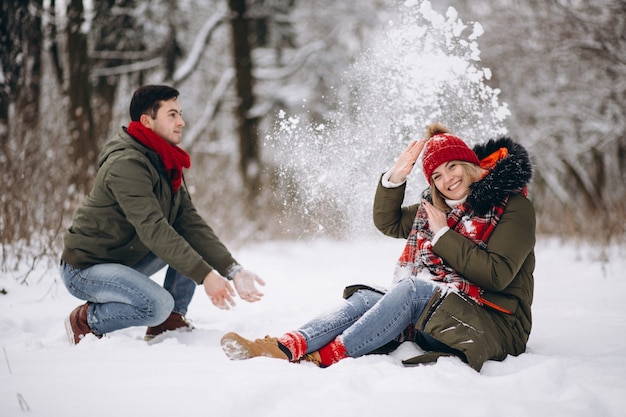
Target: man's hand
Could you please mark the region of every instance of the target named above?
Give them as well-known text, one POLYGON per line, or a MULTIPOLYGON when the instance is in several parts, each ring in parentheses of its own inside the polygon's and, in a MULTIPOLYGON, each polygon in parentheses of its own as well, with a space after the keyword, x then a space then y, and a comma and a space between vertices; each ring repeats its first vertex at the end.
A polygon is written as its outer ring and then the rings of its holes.
POLYGON ((255 302, 260 300, 263 295, 256 287, 255 282, 264 287, 265 283, 256 273, 244 269, 242 269, 232 277, 235 288, 240 297, 244 300, 250 302, 255 302))
POLYGON ((205 278, 202 284, 206 293, 214 305, 219 308, 227 310, 235 306, 234 298, 235 293, 232 287, 228 281, 215 271, 211 271, 205 278))

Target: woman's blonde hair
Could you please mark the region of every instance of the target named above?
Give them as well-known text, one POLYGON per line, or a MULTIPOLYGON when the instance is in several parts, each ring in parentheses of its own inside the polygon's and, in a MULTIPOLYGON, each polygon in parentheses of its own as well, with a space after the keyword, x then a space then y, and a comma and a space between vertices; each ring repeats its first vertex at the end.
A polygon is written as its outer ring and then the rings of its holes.
MULTIPOLYGON (((464 179, 469 181, 470 184, 477 181, 483 176, 483 170, 479 166, 472 163, 467 162, 463 161, 455 161, 463 168, 463 173, 464 179)), ((434 181, 431 177, 430 182, 431 197, 433 201, 433 205, 437 208, 443 211, 447 211, 451 208, 445 203, 445 198, 437 188, 435 185, 434 181)))

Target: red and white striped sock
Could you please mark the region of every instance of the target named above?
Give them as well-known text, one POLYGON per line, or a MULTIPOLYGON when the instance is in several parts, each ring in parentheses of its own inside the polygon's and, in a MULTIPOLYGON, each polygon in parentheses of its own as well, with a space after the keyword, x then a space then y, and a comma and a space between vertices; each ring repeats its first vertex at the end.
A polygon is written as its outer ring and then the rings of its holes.
POLYGON ((287 332, 282 336, 278 338, 278 343, 288 349, 290 356, 289 361, 297 361, 301 358, 306 354, 307 347, 307 343, 305 337, 300 333, 296 331, 291 332, 287 332))
POLYGON ((326 367, 338 362, 343 359, 348 357, 346 349, 344 345, 339 336, 337 338, 322 348, 318 351, 320 355, 321 362, 321 366, 326 367))

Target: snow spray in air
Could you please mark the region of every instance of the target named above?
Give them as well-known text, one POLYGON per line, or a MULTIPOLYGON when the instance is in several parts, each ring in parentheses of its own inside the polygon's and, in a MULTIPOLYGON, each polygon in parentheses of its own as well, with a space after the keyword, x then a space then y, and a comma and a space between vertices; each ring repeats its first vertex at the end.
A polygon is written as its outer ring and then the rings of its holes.
MULTIPOLYGON (((327 123, 311 124, 298 116, 280 113, 274 134, 268 137, 266 144, 281 154, 277 196, 283 203, 285 215, 301 217, 308 226, 298 232, 328 236, 359 237, 376 233, 372 220, 372 207, 374 192, 381 174, 393 165, 394 160, 412 139, 421 138, 428 123, 442 122, 471 146, 506 132, 502 122, 509 114, 507 107, 498 102, 498 91, 484 84, 490 77, 489 69, 478 66, 481 57, 476 39, 483 33, 479 23, 467 24, 460 20, 455 9, 450 8, 445 15, 434 12, 429 1, 409 0, 399 10, 397 16, 374 36, 368 49, 361 54, 342 79, 337 91, 349 91, 349 98, 327 123)), ((427 185, 420 166, 409 176, 405 204, 414 203, 427 185)))

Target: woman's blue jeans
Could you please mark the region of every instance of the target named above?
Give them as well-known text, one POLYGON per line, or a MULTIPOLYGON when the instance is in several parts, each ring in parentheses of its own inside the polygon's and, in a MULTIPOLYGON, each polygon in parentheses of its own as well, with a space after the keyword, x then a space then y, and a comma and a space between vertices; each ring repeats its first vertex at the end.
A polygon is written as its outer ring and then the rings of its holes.
POLYGON ((167 264, 152 253, 137 264, 131 267, 120 264, 101 264, 82 269, 78 269, 64 263, 60 267, 61 278, 71 294, 80 299, 90 302, 87 321, 89 326, 95 334, 100 335, 131 326, 156 326, 165 321, 172 312, 185 315, 194 293, 197 283, 168 266, 163 287, 149 278, 167 264))
POLYGON ((433 283, 418 279, 406 278, 397 282, 384 294, 368 289, 360 289, 342 303, 336 310, 318 317, 301 326, 298 330, 305 338, 307 342, 307 354, 316 351, 332 341, 340 334, 347 353, 351 357, 358 357, 369 353, 383 346, 401 335, 408 326, 417 322, 425 307, 437 288, 433 283))

